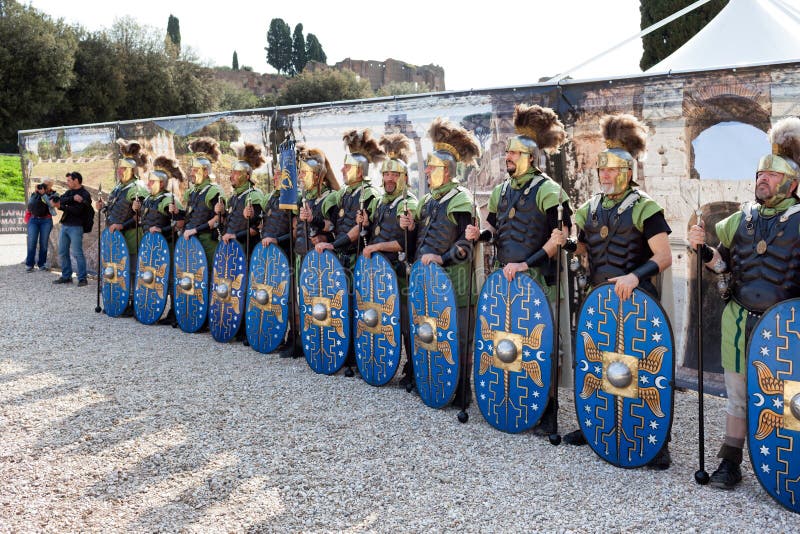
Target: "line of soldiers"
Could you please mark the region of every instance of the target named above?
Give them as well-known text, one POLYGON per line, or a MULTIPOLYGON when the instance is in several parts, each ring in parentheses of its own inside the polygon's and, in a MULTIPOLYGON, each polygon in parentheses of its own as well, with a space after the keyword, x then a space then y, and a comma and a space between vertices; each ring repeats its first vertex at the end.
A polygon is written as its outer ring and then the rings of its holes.
MULTIPOLYGON (((341 170, 344 186, 340 188, 324 152, 303 146, 298 149, 298 180, 302 187, 295 228, 291 228, 291 211, 279 209, 280 173, 275 172, 275 190, 268 199, 252 184, 252 172, 265 162, 260 148, 248 143, 233 147, 238 158, 231 175, 232 196, 225 200, 210 170, 220 154, 217 142, 206 137, 191 143, 193 183, 180 202, 165 189, 169 179, 184 179, 175 159, 157 158, 147 194, 135 185, 138 170, 147 164, 137 143, 119 142, 123 152, 116 186, 105 209, 109 231, 124 231, 135 266, 137 229, 170 235, 174 227, 201 240, 211 266, 217 241, 237 240, 251 251, 260 238, 263 245, 277 244, 288 252, 290 241, 297 261, 310 250, 334 252, 348 274, 353 272, 358 255, 385 254, 400 280, 401 326, 406 358, 401 385, 414 387, 412 334, 408 310, 408 274, 412 260, 442 266, 455 291, 461 366, 466 369, 454 399, 469 398, 473 334, 470 319, 478 293, 473 262, 476 241, 494 244, 493 270, 501 269, 507 281, 524 272, 541 286, 553 306, 561 291, 556 286, 557 257, 562 250, 586 257, 591 286, 610 282, 619 299, 628 300, 636 287, 658 299, 655 277, 671 266, 670 229, 661 206, 636 186, 638 158, 645 152, 648 128, 632 115, 607 115, 599 122, 607 148, 598 155, 599 192, 573 212, 563 188, 540 170, 546 154, 557 151, 567 138, 564 127, 552 109, 521 104, 515 107, 513 122, 517 133, 507 143, 505 161, 509 177, 491 191, 486 222, 479 221, 473 195, 458 181, 458 167, 468 165, 480 154, 479 145, 469 131, 444 119, 436 119, 429 132, 434 147, 423 167, 430 191, 420 201, 408 190, 410 142, 402 133, 375 139, 369 131, 349 131, 343 136, 348 152, 341 170), (370 165, 381 165, 383 192, 369 184, 370 165), (143 208, 140 224, 134 217, 143 208)), ((800 119, 785 119, 770 132, 776 152, 761 159, 756 175, 756 202, 717 225, 720 247, 705 245, 705 229, 695 225, 688 238, 711 270, 732 273, 731 296, 722 319, 723 361, 729 399, 725 440, 719 455, 723 462, 710 478, 714 486, 732 489, 740 480, 745 428, 744 347, 754 321, 771 304, 800 295, 799 252, 800 212, 796 190, 800 167, 800 119)), ((534 432, 545 435, 557 433, 558 401, 553 395, 534 432)), ((299 317, 290 327, 283 355, 297 355, 303 350, 299 317)), ((666 470, 672 461, 666 443, 648 466, 666 470)), ((567 433, 565 441, 576 446, 587 443, 582 430, 567 433)), ((356 357, 351 343, 345 365, 350 376, 356 357)))

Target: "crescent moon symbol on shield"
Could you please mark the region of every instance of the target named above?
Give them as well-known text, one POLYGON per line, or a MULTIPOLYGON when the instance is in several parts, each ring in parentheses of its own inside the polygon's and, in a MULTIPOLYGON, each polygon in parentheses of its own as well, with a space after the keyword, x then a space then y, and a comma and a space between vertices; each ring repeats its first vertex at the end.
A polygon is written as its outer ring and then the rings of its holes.
POLYGON ((478 339, 476 342, 476 346, 478 351, 483 351, 484 343, 485 342, 481 339, 478 339))
POLYGON ((287 298, 282 298, 280 301, 281 305, 283 306, 287 305, 287 298))
POLYGON ((390 323, 392 326, 396 326, 398 324, 397 321, 397 317, 393 316, 390 319, 390 323))
POLYGON ((451 330, 447 332, 446 337, 448 341, 455 341, 455 339, 450 335, 454 335, 454 332, 451 330))
POLYGON ((764 403, 764 399, 763 395, 759 393, 756 393, 752 396, 759 399, 759 402, 756 402, 754 405, 757 407, 761 407, 764 403))
POLYGON ((581 360, 581 369, 579 369, 583 372, 587 372, 589 369, 588 361, 587 360, 583 360, 582 362, 581 360))
POLYGON ((545 352, 540 350, 536 352, 535 357, 538 361, 543 362, 546 360, 540 356, 545 352))
POLYGON ((660 376, 655 380, 655 384, 658 389, 666 389, 666 386, 665 386, 660 383, 661 380, 666 380, 666 377, 660 376))

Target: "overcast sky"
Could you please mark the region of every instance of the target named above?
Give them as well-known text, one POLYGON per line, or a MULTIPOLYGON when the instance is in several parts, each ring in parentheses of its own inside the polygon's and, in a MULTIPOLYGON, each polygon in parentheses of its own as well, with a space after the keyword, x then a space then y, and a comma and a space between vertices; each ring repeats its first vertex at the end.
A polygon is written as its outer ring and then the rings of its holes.
MULTIPOLYGON (((331 64, 346 58, 380 60, 392 58, 419 65, 433 63, 444 67, 446 88, 452 90, 531 84, 571 68, 639 31, 639 0, 581 0, 490 2, 475 10, 461 9, 457 3, 413 0, 390 3, 338 2, 316 0, 272 2, 246 0, 215 4, 222 7, 211 9, 206 2, 188 1, 141 0, 133 2, 103 2, 76 0, 29 0, 30 4, 54 17, 94 30, 110 27, 116 18, 130 15, 141 23, 165 30, 170 13, 179 18, 183 46, 191 46, 202 59, 213 65, 231 66, 233 50, 237 51, 240 65, 247 65, 259 72, 274 72, 265 59, 266 35, 271 18, 283 18, 293 30, 296 23, 304 24, 304 34, 313 33, 318 37, 331 64), (388 12, 389 7, 398 7, 398 12, 388 12)), ((641 40, 637 39, 616 53, 573 74, 573 78, 606 77, 640 72, 641 40)))

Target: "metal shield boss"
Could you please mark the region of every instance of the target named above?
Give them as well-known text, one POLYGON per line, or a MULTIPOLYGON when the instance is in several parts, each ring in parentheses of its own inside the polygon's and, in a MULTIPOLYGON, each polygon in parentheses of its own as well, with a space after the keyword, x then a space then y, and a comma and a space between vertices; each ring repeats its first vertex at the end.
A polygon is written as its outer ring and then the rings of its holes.
POLYGON ((753 328, 748 344, 747 357, 747 410, 748 448, 753 469, 760 483, 775 500, 795 513, 800 512, 800 446, 797 441, 800 437, 800 361, 797 357, 800 352, 800 297, 778 303, 767 310, 753 328))
POLYGON ((251 346, 260 353, 268 353, 274 351, 283 341, 288 325, 289 303, 291 298, 289 261, 279 246, 272 244, 266 247, 260 243, 254 248, 250 261, 245 318, 247 338, 251 346))
POLYGON ((303 351, 309 366, 317 373, 326 374, 336 373, 345 363, 350 341, 350 300, 347 276, 340 263, 332 253, 326 250, 321 254, 312 249, 305 255, 302 264, 299 286, 300 291, 299 304, 302 332, 303 351))
POLYGON ((499 430, 515 434, 530 429, 540 420, 548 402, 551 380, 554 325, 549 302, 541 286, 526 274, 517 274, 511 283, 507 281, 500 269, 488 277, 482 288, 478 302, 474 357, 474 380, 477 403, 486 421, 499 430))
POLYGON ((134 309, 137 320, 146 325, 152 325, 160 318, 166 307, 170 273, 170 250, 167 242, 161 233, 151 233, 147 232, 143 237, 139 247, 134 294, 134 309))
POLYGON ((103 278, 102 290, 103 306, 107 315, 111 317, 119 317, 127 307, 129 300, 131 288, 131 270, 136 266, 129 266, 129 251, 124 236, 121 232, 110 232, 106 227, 101 234, 101 261, 102 271, 99 275, 103 278))
POLYGON ((235 240, 230 240, 227 244, 221 241, 218 245, 215 252, 209 298, 209 328, 214 339, 219 342, 227 342, 234 338, 241 324, 244 312, 246 288, 246 259, 244 251, 239 243, 235 240))
POLYGON ((372 386, 382 386, 389 382, 395 374, 399 365, 401 352, 400 301, 397 278, 393 268, 383 255, 376 253, 369 258, 359 256, 356 263, 354 280, 356 304, 353 319, 355 355, 358 369, 365 381, 372 386))
POLYGON ((183 331, 190 333, 198 331, 205 324, 208 308, 208 289, 209 271, 204 248, 198 239, 192 235, 188 240, 181 236, 175 246, 173 266, 173 306, 177 323, 183 331))
POLYGON ((674 340, 668 317, 656 299, 637 288, 626 302, 621 301, 614 292, 614 285, 606 283, 594 288, 587 296, 579 312, 576 337, 575 374, 575 406, 579 425, 590 446, 601 458, 618 467, 630 468, 643 466, 653 459, 665 444, 670 432, 673 410, 674 367, 674 340))
POLYGON ((414 263, 409 281, 409 299, 410 329, 412 340, 413 364, 417 389, 421 398, 426 405, 433 408, 442 408, 452 401, 458 384, 460 367, 456 302, 453 286, 445 271, 438 265, 432 263, 426 266, 418 260, 414 263))

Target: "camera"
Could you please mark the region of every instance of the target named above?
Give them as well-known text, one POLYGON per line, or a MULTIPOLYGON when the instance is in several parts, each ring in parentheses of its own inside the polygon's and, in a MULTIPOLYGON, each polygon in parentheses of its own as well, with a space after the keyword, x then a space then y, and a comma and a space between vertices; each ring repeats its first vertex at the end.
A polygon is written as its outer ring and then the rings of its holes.
POLYGON ((46 187, 44 183, 41 183, 36 185, 36 191, 41 193, 42 191, 43 193, 46 189, 46 187))

